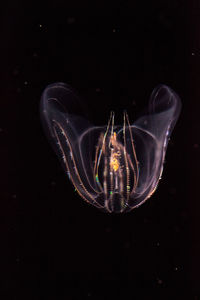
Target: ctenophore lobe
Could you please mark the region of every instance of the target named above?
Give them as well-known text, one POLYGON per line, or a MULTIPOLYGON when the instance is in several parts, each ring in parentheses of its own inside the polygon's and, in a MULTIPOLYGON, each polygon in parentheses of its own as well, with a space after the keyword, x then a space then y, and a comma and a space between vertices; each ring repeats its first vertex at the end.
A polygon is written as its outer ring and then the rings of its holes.
POLYGON ((180 113, 181 107, 181 102, 177 94, 171 89, 164 85, 160 85, 153 90, 145 113, 133 123, 129 121, 128 112, 123 111, 123 121, 121 125, 115 125, 115 114, 112 110, 105 126, 96 126, 90 123, 88 119, 84 103, 78 95, 69 85, 62 83, 55 83, 46 87, 42 95, 40 110, 42 122, 45 132, 65 171, 78 193, 85 201, 106 212, 127 212, 139 206, 143 203, 153 194, 156 189, 163 170, 163 165, 167 147, 168 141, 180 113))

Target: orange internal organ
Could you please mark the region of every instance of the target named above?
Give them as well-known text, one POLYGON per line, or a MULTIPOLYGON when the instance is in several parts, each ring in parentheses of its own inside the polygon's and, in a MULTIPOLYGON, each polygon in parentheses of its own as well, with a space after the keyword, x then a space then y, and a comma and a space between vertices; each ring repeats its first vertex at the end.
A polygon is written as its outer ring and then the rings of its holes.
POLYGON ((116 153, 114 153, 111 158, 110 165, 110 166, 115 172, 118 170, 120 163, 119 165, 119 161, 117 157, 119 155, 116 153))
MULTIPOLYGON (((120 163, 118 158, 120 155, 119 151, 117 152, 115 152, 111 154, 110 165, 110 166, 115 172, 119 169, 120 163)), ((112 145, 115 149, 118 148, 117 145, 116 133, 115 131, 111 138, 111 143, 112 145)))

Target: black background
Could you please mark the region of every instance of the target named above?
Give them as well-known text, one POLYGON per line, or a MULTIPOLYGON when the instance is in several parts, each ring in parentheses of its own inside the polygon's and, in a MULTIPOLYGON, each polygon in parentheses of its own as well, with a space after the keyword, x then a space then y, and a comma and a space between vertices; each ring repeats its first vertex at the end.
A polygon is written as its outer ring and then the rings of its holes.
POLYGON ((200 218, 199 183, 200 125, 199 121, 200 81, 200 1, 173 1, 150 1, 86 2, 50 1, 46 4, 22 1, 8 2, 2 11, 1 22, 1 108, 0 112, 1 162, 1 190, 2 280, 2 299, 10 294, 10 299, 18 299, 17 292, 23 293, 27 299, 116 299, 141 299, 143 294, 137 294, 138 289, 149 294, 143 299, 153 299, 153 289, 160 294, 159 299, 199 299, 200 286, 200 245, 199 234, 200 218), (72 85, 89 104, 96 124, 106 123, 111 109, 115 110, 119 116, 124 108, 129 107, 129 116, 132 121, 145 105, 154 87, 161 83, 167 84, 179 94, 183 104, 181 116, 176 126, 169 144, 162 179, 156 192, 143 206, 127 214, 121 215, 111 215, 103 213, 85 203, 76 193, 64 173, 42 130, 39 115, 39 103, 42 92, 47 84, 62 81, 72 85))

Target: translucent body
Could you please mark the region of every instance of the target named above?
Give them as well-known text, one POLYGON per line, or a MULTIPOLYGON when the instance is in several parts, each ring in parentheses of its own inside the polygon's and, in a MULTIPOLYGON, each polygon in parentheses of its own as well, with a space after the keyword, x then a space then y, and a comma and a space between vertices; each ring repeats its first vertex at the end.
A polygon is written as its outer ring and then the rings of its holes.
POLYGON ((50 85, 44 90, 41 101, 41 115, 45 131, 50 141, 60 160, 65 171, 75 187, 77 191, 84 200, 100 209, 110 212, 126 212, 142 204, 152 195, 156 188, 161 177, 165 155, 169 138, 179 115, 181 107, 180 99, 169 87, 162 85, 155 88, 150 98, 149 104, 148 113, 142 116, 132 124, 129 123, 128 113, 124 112, 122 126, 115 126, 114 121, 114 112, 111 112, 107 126, 98 127, 90 124, 80 107, 82 102, 73 89, 69 86, 63 83, 56 83, 50 85))

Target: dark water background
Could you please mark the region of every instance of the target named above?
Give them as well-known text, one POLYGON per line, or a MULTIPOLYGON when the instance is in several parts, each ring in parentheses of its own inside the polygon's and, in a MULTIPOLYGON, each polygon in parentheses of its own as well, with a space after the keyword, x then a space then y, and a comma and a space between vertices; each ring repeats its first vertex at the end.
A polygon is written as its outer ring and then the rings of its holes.
POLYGON ((2 268, 2 298, 9 293, 13 294, 10 299, 17 299, 17 291, 25 294, 28 299, 106 299, 143 299, 137 296, 136 290, 140 289, 149 294, 144 299, 152 299, 154 290, 160 294, 159 299, 197 299, 200 292, 200 241, 199 237, 200 219, 199 183, 200 125, 199 119, 200 97, 200 3, 196 1, 126 1, 114 3, 103 1, 90 4, 86 1, 49 1, 46 7, 43 2, 38 5, 34 2, 12 1, 4 5, 1 21, 1 101, 0 117, 1 159, 1 200, 2 268), (77 195, 65 175, 42 130, 38 112, 41 93, 47 85, 57 81, 61 81, 71 84, 88 103, 97 124, 107 122, 110 109, 115 110, 119 116, 125 107, 129 106, 129 116, 134 119, 147 102, 151 92, 157 84, 162 83, 169 85, 180 95, 183 104, 182 112, 169 144, 162 179, 156 192, 143 206, 125 215, 107 215, 88 205, 77 195), (179 292, 184 291, 183 297, 179 292))

